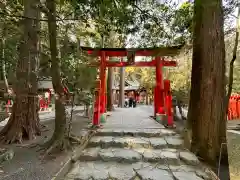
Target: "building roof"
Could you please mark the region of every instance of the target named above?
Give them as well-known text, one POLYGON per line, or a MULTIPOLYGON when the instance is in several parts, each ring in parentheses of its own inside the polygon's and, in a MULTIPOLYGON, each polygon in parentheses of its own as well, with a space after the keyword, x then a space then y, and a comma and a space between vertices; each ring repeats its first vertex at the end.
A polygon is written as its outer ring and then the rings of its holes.
POLYGON ((38 88, 41 89, 52 89, 53 88, 52 83, 52 78, 50 77, 41 76, 40 78, 39 76, 38 84, 38 88))
MULTIPOLYGON (((124 90, 138 90, 139 88, 139 86, 126 86, 125 85, 124 90)), ((120 87, 119 86, 115 86, 111 89, 115 90, 119 90, 120 87)))
POLYGON ((38 88, 41 89, 52 89, 53 88, 52 83, 52 81, 46 80, 42 80, 44 81, 39 81, 38 84, 38 88))
MULTIPOLYGON (((51 89, 53 88, 51 79, 47 78, 41 78, 38 82, 38 88, 41 89, 51 89)), ((0 91, 5 91, 5 85, 3 81, 0 81, 0 91)), ((10 82, 9 85, 10 89, 12 86, 12 85, 10 82)))
MULTIPOLYGON (((140 83, 132 76, 128 76, 130 77, 126 77, 125 81, 125 85, 124 90, 135 90, 139 89, 140 85, 140 83)), ((115 79, 115 81, 114 81, 112 89, 115 90, 119 90, 120 86, 119 79, 115 79)))

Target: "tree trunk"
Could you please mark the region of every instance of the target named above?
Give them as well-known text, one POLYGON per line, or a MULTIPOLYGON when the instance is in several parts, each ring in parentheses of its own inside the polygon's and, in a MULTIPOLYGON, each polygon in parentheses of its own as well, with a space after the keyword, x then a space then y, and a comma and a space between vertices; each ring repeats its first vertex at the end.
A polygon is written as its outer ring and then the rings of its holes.
POLYGON ((120 86, 119 90, 120 88, 119 95, 119 105, 122 109, 124 107, 125 99, 124 91, 125 85, 125 69, 126 68, 122 67, 120 69, 120 86))
POLYGON ((112 90, 113 80, 113 70, 112 68, 108 68, 108 72, 107 83, 107 110, 109 111, 113 111, 113 94, 112 90))
POLYGON ((225 91, 225 50, 223 26, 223 15, 222 0, 214 0, 210 1, 206 0, 197 0, 194 2, 195 6, 195 26, 193 46, 193 56, 192 83, 190 106, 190 111, 188 116, 189 120, 189 124, 192 124, 192 143, 193 149, 197 151, 199 156, 211 163, 215 164, 220 151, 221 143, 226 143, 226 126, 224 105, 225 91), (197 90, 195 84, 199 84, 197 90), (196 108, 193 108, 194 104, 196 108), (198 65, 198 68, 195 66, 198 65))
POLYGON ((146 90, 146 105, 149 105, 149 97, 148 90, 146 90))
POLYGON ((198 151, 196 146, 198 142, 198 133, 196 117, 198 117, 199 116, 201 112, 199 111, 200 93, 201 80, 202 62, 198 59, 201 59, 201 54, 199 50, 200 50, 201 46, 201 39, 200 35, 201 28, 200 30, 201 24, 202 19, 201 12, 201 7, 197 7, 197 0, 194 5, 194 22, 193 47, 192 62, 191 81, 191 85, 190 96, 188 113, 187 118, 187 122, 184 137, 184 142, 185 146, 194 152, 198 151))
POLYGON ((89 106, 90 105, 86 105, 85 114, 85 116, 89 118, 90 117, 89 106))
POLYGON ((6 31, 4 26, 2 29, 2 32, 0 44, 1 55, 0 56, 1 60, 1 64, 2 68, 1 69, 2 73, 1 74, 2 78, 1 78, 4 82, 6 93, 8 93, 9 88, 6 72, 6 67, 5 63, 6 65, 5 56, 5 37, 6 33, 5 33, 6 31))
POLYGON ((240 3, 238 6, 238 12, 236 26, 236 33, 234 45, 232 58, 230 63, 229 72, 228 85, 228 89, 225 101, 226 101, 225 107, 226 115, 228 112, 228 106, 230 97, 232 92, 233 78, 234 63, 236 59, 238 43, 240 27, 240 3))
POLYGON ((9 120, 7 124, 0 133, 2 140, 8 143, 17 142, 21 143, 23 139, 34 139, 36 135, 40 135, 40 131, 38 111, 38 96, 37 92, 38 88, 37 81, 37 66, 39 58, 38 39, 39 23, 38 18, 39 12, 37 9, 39 4, 39 0, 24 0, 24 16, 29 17, 23 20, 24 32, 20 46, 20 52, 19 59, 17 64, 16 81, 14 85, 14 91, 16 95, 15 101, 12 109, 12 113, 9 120))
POLYGON ((184 117, 182 108, 182 104, 180 100, 177 100, 176 104, 177 103, 175 107, 177 107, 179 111, 180 116, 181 114, 181 119, 184 120, 187 118, 185 117, 184 117))
MULTIPOLYGON (((6 69, 5 52, 5 45, 6 47, 5 43, 6 39, 5 40, 6 32, 6 27, 5 22, 2 22, 1 25, 1 34, 0 39, 1 37, 0 44, 0 51, 1 69, 0 80, 3 80, 5 87, 5 91, 2 93, 6 93, 8 94, 9 90, 9 86, 7 78, 6 69)), ((3 3, 4 7, 3 5, 3 10, 7 9, 6 8, 6 1, 4 1, 3 3)), ((5 94, 3 94, 2 98, 4 99, 2 100, 5 100, 4 95, 5 94)))
POLYGON ((57 42, 57 35, 56 14, 56 6, 55 1, 50 0, 46 0, 46 5, 49 11, 47 15, 48 17, 48 23, 49 39, 50 43, 51 59, 51 70, 52 82, 55 94, 55 127, 53 135, 49 142, 47 142, 47 146, 48 150, 47 150, 46 154, 48 154, 54 150, 58 149, 62 150, 66 148, 67 142, 65 139, 67 125, 66 114, 64 103, 65 100, 64 89, 61 79, 60 72, 60 61, 58 57, 57 42))

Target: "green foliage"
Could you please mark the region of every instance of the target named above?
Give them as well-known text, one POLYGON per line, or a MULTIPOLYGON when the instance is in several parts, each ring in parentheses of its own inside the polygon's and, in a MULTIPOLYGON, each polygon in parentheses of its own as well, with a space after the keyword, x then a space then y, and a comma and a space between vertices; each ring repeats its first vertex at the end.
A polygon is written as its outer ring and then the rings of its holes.
MULTIPOLYGON (((20 20, 12 15, 13 13, 17 16, 21 15, 23 11, 23 6, 19 2, 14 0, 15 1, 0 2, 0 33, 1 39, 4 38, 5 40, 4 55, 4 60, 6 67, 7 77, 11 79, 13 79, 13 75, 15 71, 16 64, 18 56, 18 45, 20 41, 21 29, 18 28, 20 20)), ((0 68, 0 81, 3 77, 2 76, 2 68, 0 68)))
POLYGON ((172 29, 177 33, 181 35, 175 39, 177 42, 178 43, 182 43, 191 38, 192 28, 193 9, 193 4, 189 2, 186 2, 182 4, 179 9, 177 9, 174 16, 174 20, 172 25, 172 29))
POLYGON ((76 101, 77 99, 77 103, 84 104, 87 106, 89 106, 93 103, 92 100, 93 102, 93 97, 91 93, 88 92, 78 91, 76 101))
MULTIPOLYGON (((79 47, 81 43, 85 46, 100 47, 101 45, 102 36, 105 36, 104 47, 122 47, 127 45, 129 47, 145 47, 180 44, 187 41, 191 40, 192 24, 193 4, 189 2, 185 2, 181 4, 174 3, 170 0, 166 0, 163 4, 158 1, 147 0, 139 1, 115 0, 105 0, 101 1, 97 0, 57 0, 58 45, 59 55, 61 62, 61 68, 62 76, 71 90, 78 89, 89 91, 95 84, 95 80, 97 72, 96 68, 87 67, 88 62, 96 61, 96 57, 90 57, 83 53, 79 47)), ((16 63, 19 55, 18 48, 22 31, 19 25, 24 18, 22 17, 23 9, 22 1, 13 0, 11 1, 6 1, 6 4, 0 2, 0 28, 5 28, 6 32, 6 45, 5 49, 6 67, 8 78, 15 72, 16 63)), ((172 81, 172 87, 175 93, 179 92, 187 96, 190 86, 189 79, 190 81, 191 55, 186 53, 180 61, 181 67, 169 70, 165 70, 168 78, 172 81)), ((42 13, 41 29, 40 34, 41 44, 39 76, 50 76, 49 70, 51 65, 49 60, 50 56, 47 25, 46 20, 46 16, 42 13)), ((155 72, 154 68, 137 68, 127 73, 137 77, 142 86, 149 88, 155 85, 155 72)), ((225 4, 225 15, 227 19, 236 6, 234 1, 227 1, 225 4)), ((235 68, 234 74, 234 82, 238 82, 238 73, 239 65, 237 61, 235 68)), ((234 91, 240 91, 239 83, 234 83, 234 91)), ((227 51, 231 54, 231 49, 227 51)), ((110 59, 114 61, 119 59, 110 59)))
POLYGON ((123 34, 127 32, 131 32, 137 27, 135 26, 134 28, 130 28, 127 26, 133 24, 134 20, 134 11, 129 6, 129 1, 123 0, 124 1, 113 0, 115 1, 108 0, 100 1, 96 0, 82 1, 77 1, 75 0, 71 2, 74 9, 74 14, 75 18, 81 19, 85 22, 87 26, 91 26, 87 23, 89 23, 88 19, 92 19, 96 22, 95 27, 99 33, 100 33, 105 36, 108 36, 108 32, 113 31, 114 31, 120 34, 123 34))

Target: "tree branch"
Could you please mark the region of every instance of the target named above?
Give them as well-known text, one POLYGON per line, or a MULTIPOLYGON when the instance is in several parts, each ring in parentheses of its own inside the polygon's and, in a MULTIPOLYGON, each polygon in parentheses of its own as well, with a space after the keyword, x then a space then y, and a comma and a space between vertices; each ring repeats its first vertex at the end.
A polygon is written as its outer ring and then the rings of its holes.
MULTIPOLYGON (((31 17, 24 16, 20 15, 12 15, 1 12, 0 11, 0 15, 3 16, 12 18, 27 19, 36 20, 44 22, 48 22, 49 21, 46 17, 46 19, 38 19, 31 17)), ((55 20, 58 21, 63 21, 61 22, 66 21, 82 21, 82 19, 76 18, 63 18, 57 17, 59 18, 55 20)))
MULTIPOLYGON (((134 7, 140 11, 141 13, 146 15, 152 19, 160 28, 161 26, 161 24, 159 22, 154 16, 147 12, 143 10, 135 4, 132 4, 133 6, 134 7)), ((170 40, 172 37, 163 29, 162 30, 170 40)))
POLYGON ((228 112, 228 107, 229 101, 232 91, 233 79, 233 75, 234 63, 236 59, 237 50, 238 44, 239 35, 240 27, 240 6, 239 4, 238 9, 237 21, 236 28, 236 33, 234 46, 233 51, 233 55, 230 63, 229 72, 228 85, 228 89, 225 99, 226 97, 225 103, 226 101, 225 108, 227 114, 228 112))

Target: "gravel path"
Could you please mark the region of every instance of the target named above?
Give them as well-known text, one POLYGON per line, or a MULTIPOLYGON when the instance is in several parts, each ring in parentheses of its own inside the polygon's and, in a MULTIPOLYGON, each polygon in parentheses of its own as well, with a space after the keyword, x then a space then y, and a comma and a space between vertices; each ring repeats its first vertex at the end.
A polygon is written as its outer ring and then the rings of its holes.
POLYGON ((230 176, 231 180, 236 180, 240 179, 240 145, 240 134, 231 132, 228 132, 227 134, 228 148, 229 166, 230 172, 230 176))
POLYGON ((65 180, 71 180, 75 179, 84 180, 106 180, 110 179, 119 180, 141 179, 146 180, 206 180, 210 179, 210 175, 208 174, 206 169, 199 161, 195 155, 189 152, 182 147, 183 142, 180 136, 175 131, 166 129, 161 125, 148 117, 151 115, 147 106, 140 106, 136 108, 125 108, 121 109, 117 108, 107 120, 103 127, 90 141, 88 146, 84 151, 78 162, 74 166, 70 172, 66 175, 65 180))
MULTIPOLYGON (((60 154, 56 157, 52 157, 51 159, 44 161, 39 160, 40 152, 37 152, 37 148, 32 148, 20 147, 15 144, 5 147, 10 148, 14 150, 14 155, 13 160, 7 161, 0 165, 0 179, 3 180, 49 180, 57 173, 68 158, 71 152, 65 152, 60 154)), ((36 142, 41 143, 51 137, 53 133, 54 127, 54 112, 49 115, 45 115, 46 119, 42 119, 43 124, 47 126, 48 131, 43 131, 42 136, 38 137, 33 141, 25 141, 23 145, 26 144, 30 144, 36 142)), ((88 119, 79 116, 76 113, 73 117, 73 124, 72 133, 80 138, 86 134, 89 121, 88 119)), ((76 108, 78 112, 80 108, 76 108)))
MULTIPOLYGON (((55 116, 55 111, 40 111, 39 113, 39 117, 41 122, 52 120, 55 116)), ((75 106, 74 109, 75 112, 82 111, 84 110, 84 107, 82 106, 75 106)), ((10 118, 6 118, 6 119, 0 122, 0 127, 2 127, 6 125, 9 119, 10 118)), ((70 114, 71 109, 72 108, 68 106, 67 105, 66 109, 70 114)))

